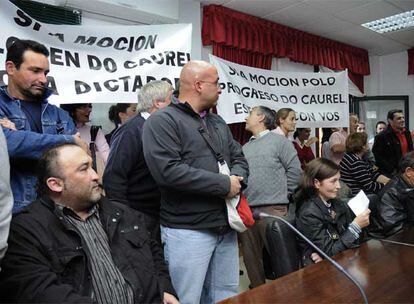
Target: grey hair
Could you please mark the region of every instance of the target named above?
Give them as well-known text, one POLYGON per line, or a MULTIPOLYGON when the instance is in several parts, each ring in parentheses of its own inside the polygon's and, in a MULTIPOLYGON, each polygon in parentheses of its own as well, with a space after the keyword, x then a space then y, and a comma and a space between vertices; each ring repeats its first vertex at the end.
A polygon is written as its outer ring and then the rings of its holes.
POLYGON ((136 111, 139 113, 141 112, 145 112, 149 110, 153 107, 153 100, 164 101, 167 97, 169 93, 173 90, 173 87, 167 82, 160 80, 155 80, 148 83, 142 87, 138 95, 138 102, 136 111))

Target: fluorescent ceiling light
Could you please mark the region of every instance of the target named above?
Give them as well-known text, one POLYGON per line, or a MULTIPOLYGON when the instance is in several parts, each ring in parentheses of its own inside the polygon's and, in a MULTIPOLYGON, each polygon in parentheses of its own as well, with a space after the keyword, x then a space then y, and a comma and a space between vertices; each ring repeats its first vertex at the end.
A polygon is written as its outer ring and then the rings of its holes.
POLYGON ((385 33, 399 30, 414 26, 414 10, 413 10, 391 16, 362 24, 361 25, 369 29, 379 33, 385 33))

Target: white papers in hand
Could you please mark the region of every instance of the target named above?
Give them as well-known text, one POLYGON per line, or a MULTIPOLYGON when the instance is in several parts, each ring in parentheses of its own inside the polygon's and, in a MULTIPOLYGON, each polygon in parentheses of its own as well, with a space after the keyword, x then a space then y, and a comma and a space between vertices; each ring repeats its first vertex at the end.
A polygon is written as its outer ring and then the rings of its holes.
POLYGON ((367 210, 369 205, 369 200, 365 193, 361 190, 360 191, 355 197, 354 197, 348 201, 348 205, 356 216, 357 216, 367 210))

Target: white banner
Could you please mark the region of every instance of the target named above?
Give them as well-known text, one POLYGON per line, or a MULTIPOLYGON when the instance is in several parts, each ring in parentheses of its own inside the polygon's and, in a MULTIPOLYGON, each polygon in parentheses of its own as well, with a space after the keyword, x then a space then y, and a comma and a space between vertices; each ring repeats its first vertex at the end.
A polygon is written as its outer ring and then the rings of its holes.
POLYGON ((347 71, 336 73, 281 72, 272 71, 249 67, 226 61, 217 57, 210 55, 210 61, 218 70, 222 91, 217 106, 217 112, 228 123, 234 123, 243 122, 252 107, 259 105, 263 105, 275 110, 283 108, 291 108, 295 110, 298 121, 296 127, 308 127, 312 128, 325 127, 347 127, 349 123, 348 88, 348 82, 347 71))
MULTIPOLYGON (((55 93, 48 99, 52 102, 59 103, 111 103, 124 102, 129 103, 137 101, 137 93, 141 87, 151 80, 160 79, 168 81, 174 85, 178 79, 182 67, 190 60, 192 24, 177 24, 142 26, 83 26, 55 25, 43 24, 30 17, 8 1, 0 1, 0 19, 2 23, 2 28, 0 32, 0 61, 4 63, 6 59, 7 47, 15 38, 35 40, 45 45, 50 50, 50 63, 49 86, 55 93)), ((7 83, 7 76, 3 66, 0 70, 0 84, 7 83)))

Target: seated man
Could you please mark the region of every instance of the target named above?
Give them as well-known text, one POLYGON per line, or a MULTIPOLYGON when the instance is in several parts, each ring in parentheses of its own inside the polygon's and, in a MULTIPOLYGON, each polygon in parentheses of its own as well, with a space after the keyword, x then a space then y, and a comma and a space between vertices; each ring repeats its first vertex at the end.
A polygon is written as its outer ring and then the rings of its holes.
POLYGON ((390 181, 382 190, 379 194, 380 199, 377 208, 377 216, 381 232, 381 237, 386 237, 396 233, 408 225, 413 225, 414 221, 414 152, 408 152, 401 160, 399 166, 399 174, 390 181))
POLYGON ((91 159, 82 148, 74 144, 61 144, 47 151, 39 161, 38 190, 40 199, 31 204, 13 218, 11 225, 9 240, 9 249, 3 261, 0 277, 0 302, 85 303, 165 303, 178 303, 170 279, 167 267, 164 263, 162 251, 158 244, 149 237, 141 214, 121 204, 110 201, 102 197, 98 176, 91 166, 91 159))

